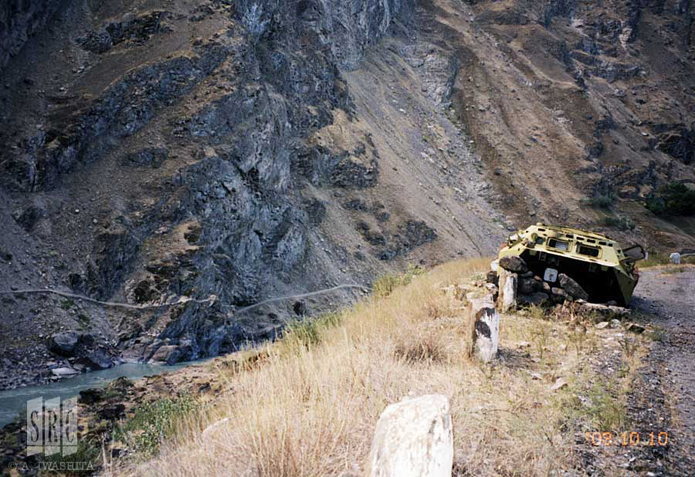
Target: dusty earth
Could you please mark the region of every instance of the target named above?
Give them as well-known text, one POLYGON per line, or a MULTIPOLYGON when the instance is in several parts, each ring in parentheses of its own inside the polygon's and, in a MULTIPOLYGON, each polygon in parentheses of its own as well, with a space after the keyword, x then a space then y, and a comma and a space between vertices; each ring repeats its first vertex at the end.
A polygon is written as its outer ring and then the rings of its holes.
MULTIPOLYGON (((692 365, 695 351, 695 302, 692 293, 695 289, 695 266, 682 266, 678 268, 660 267, 641 271, 641 279, 632 302, 635 317, 656 332, 650 340, 648 351, 639 362, 636 377, 629 385, 625 429, 613 429, 613 439, 610 445, 600 439, 596 440, 597 446, 588 441, 584 432, 576 437, 577 453, 586 472, 591 475, 668 476, 691 476, 695 467, 695 382, 692 365), (665 446, 651 445, 651 432, 658 441, 659 432, 667 435, 668 442, 665 446), (640 438, 639 446, 630 444, 629 433, 640 438), (623 432, 628 432, 627 445, 623 445, 623 432)), ((612 355, 625 357, 625 349, 612 338, 603 343, 600 356, 586 355, 606 380, 615 379, 621 365, 612 355)), ((605 431, 605 429, 592 429, 587 431, 605 431)))
MULTIPOLYGON (((596 376, 606 382, 618 378, 627 355, 621 340, 640 340, 648 345, 629 384, 626 405, 626 420, 621 429, 613 429, 615 436, 612 445, 592 445, 585 436, 589 432, 607 430, 585 427, 589 424, 582 419, 572 452, 576 458, 567 475, 628 476, 690 476, 695 465, 695 438, 693 434, 695 413, 695 382, 692 371, 695 302, 689 292, 695 289, 695 266, 657 267, 642 271, 640 283, 632 302, 633 313, 626 321, 639 323, 647 329, 643 335, 627 332, 620 326, 596 329, 597 348, 585 349, 585 358, 596 376), (622 432, 640 434, 640 445, 620 445, 622 432), (667 445, 649 445, 650 434, 667 434, 667 445)), ((114 419, 130 415, 139 404, 185 394, 196 397, 203 406, 212 405, 234 389, 233 381, 218 379, 220 370, 232 374, 264 365, 268 357, 268 350, 259 348, 221 358, 163 375, 144 378, 135 382, 120 378, 106 389, 81 393, 82 415, 88 422, 89 436, 98 439, 109 433, 114 419)), ((13 440, 22 427, 14 423, 0 433, 7 446, 1 456, 4 466, 23 451, 13 440)), ((119 447, 117 443, 113 449, 117 454, 119 447)))
MULTIPOLYGON (((655 343, 645 371, 642 375, 644 387, 635 389, 635 396, 639 397, 644 390, 661 388, 671 415, 670 423, 673 435, 673 444, 666 459, 671 475, 691 475, 695 466, 695 373, 692 368, 695 361, 695 266, 679 268, 662 268, 643 271, 641 275, 641 285, 632 305, 638 310, 646 312, 652 315, 651 323, 663 329, 665 334, 664 340, 655 343)), ((640 413, 647 412, 656 407, 657 402, 650 403, 648 398, 640 402, 635 402, 635 419, 640 419, 640 413)))

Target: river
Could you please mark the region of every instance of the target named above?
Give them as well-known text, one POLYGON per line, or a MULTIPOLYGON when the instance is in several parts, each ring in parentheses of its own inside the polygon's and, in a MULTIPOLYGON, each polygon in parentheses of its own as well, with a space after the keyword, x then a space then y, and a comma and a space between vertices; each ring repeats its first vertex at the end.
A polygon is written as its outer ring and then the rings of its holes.
POLYGON ((112 381, 120 377, 125 377, 136 380, 149 375, 156 375, 179 369, 193 363, 181 363, 171 366, 140 363, 125 363, 108 369, 81 374, 74 377, 45 385, 28 386, 10 390, 0 391, 0 427, 9 423, 19 415, 25 416, 27 401, 42 397, 46 400, 58 397, 62 399, 67 399, 77 396, 80 391, 92 388, 103 387, 112 381))

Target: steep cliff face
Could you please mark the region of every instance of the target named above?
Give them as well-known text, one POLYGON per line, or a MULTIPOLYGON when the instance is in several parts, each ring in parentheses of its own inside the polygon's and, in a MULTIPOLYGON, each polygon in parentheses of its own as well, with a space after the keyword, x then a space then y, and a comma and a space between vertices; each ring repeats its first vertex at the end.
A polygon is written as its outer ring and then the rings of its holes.
POLYGON ((20 297, 6 300, 5 376, 35 373, 47 360, 61 361, 43 348, 47 336, 61 329, 77 329, 97 336, 96 348, 133 359, 173 362, 224 353, 251 341, 272 337, 289 318, 317 314, 354 298, 358 290, 341 290, 312 298, 274 302, 239 314, 237 310, 267 299, 353 283, 368 284, 378 273, 410 263, 431 263, 451 257, 492 253, 502 234, 502 217, 486 204, 487 189, 477 182, 480 168, 462 136, 444 112, 455 74, 452 61, 431 45, 418 45, 405 35, 413 20, 414 2, 397 0, 311 1, 175 1, 162 8, 160 2, 127 0, 115 2, 74 2, 14 60, 4 79, 11 87, 2 94, 2 121, 3 215, 10 232, 2 236, 4 282, 19 289, 53 287, 106 300, 145 306, 194 298, 185 304, 131 311, 45 297, 29 304, 20 297), (12 341, 18 337, 37 343, 31 359, 12 341), (391 35, 396 35, 388 48, 380 44, 391 35), (400 58, 405 51, 415 67, 400 58))
POLYGON ((43 29, 46 24, 62 3, 60 0, 5 0, 0 5, 0 72, 4 68, 10 58, 18 53, 30 37, 43 29))

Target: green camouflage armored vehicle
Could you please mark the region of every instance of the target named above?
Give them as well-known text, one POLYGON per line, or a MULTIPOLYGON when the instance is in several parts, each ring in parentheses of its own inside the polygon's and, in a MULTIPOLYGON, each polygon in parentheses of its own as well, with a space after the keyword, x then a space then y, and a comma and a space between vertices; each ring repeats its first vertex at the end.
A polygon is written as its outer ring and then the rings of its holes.
POLYGON ((499 258, 512 255, 520 256, 535 275, 541 277, 552 286, 558 279, 558 275, 563 273, 575 280, 589 294, 589 301, 596 303, 607 303, 613 301, 622 306, 628 306, 639 276, 634 263, 646 257, 642 246, 636 245, 624 249, 615 241, 604 235, 571 228, 544 225, 539 223, 510 236, 499 252, 499 258))

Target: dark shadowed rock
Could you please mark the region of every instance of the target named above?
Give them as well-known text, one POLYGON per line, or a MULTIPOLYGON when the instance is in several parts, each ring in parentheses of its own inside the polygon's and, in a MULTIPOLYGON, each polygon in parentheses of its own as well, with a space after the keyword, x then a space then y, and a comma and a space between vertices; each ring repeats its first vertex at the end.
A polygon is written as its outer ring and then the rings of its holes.
POLYGON ((81 404, 87 405, 91 405, 102 400, 103 398, 103 391, 100 389, 89 389, 80 391, 78 401, 81 404))
POLYGON ((487 274, 486 279, 487 283, 492 283, 490 284, 498 285, 499 283, 499 277, 497 272, 490 270, 487 274))
POLYGON ((537 291, 541 291, 543 287, 541 283, 537 281, 532 278, 520 278, 519 280, 518 289, 519 293, 524 294, 531 294, 537 291))
POLYGON ((514 273, 518 273, 522 274, 528 272, 528 267, 524 260, 520 257, 512 255, 503 257, 499 261, 499 266, 509 271, 514 273))
POLYGON ((101 350, 96 350, 85 355, 77 359, 74 363, 84 366, 93 370, 98 370, 107 369, 113 366, 113 361, 109 355, 101 350))
POLYGON ((60 0, 45 0, 23 1, 3 0, 0 4, 0 72, 4 67, 11 57, 19 52, 29 37, 41 30, 61 4, 60 0))
POLYGON ((114 405, 105 406, 97 412, 98 416, 102 419, 109 420, 115 420, 121 418, 125 413, 125 405, 121 404, 116 404, 114 405))
POLYGON ((570 296, 576 299, 588 300, 589 296, 587 292, 573 279, 565 274, 560 274, 558 278, 561 286, 570 296))
POLYGON ((518 300, 520 304, 531 305, 541 305, 549 299, 549 295, 545 293, 541 292, 537 292, 529 295, 519 295, 518 300))
POLYGON ((49 350, 57 354, 65 356, 71 356, 79 340, 79 335, 75 332, 70 331, 58 333, 52 336, 49 341, 49 350))

